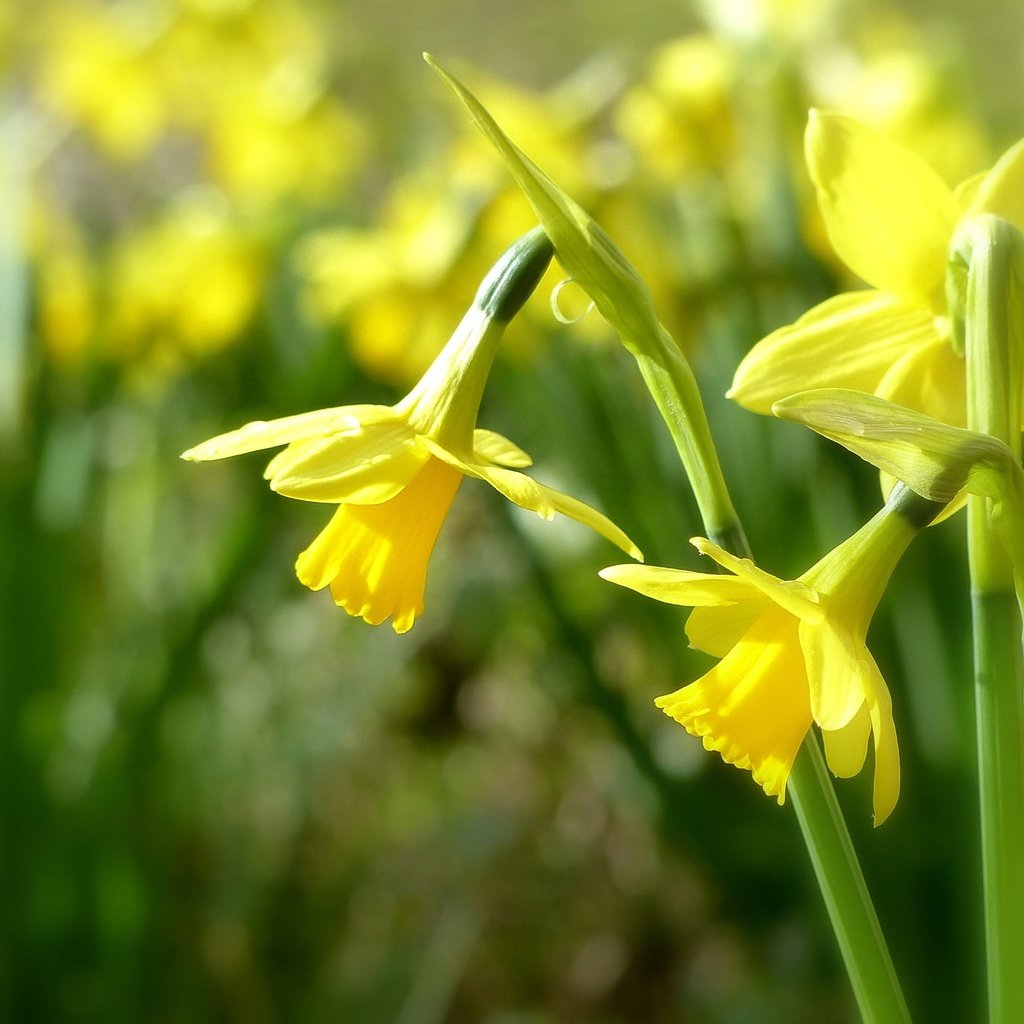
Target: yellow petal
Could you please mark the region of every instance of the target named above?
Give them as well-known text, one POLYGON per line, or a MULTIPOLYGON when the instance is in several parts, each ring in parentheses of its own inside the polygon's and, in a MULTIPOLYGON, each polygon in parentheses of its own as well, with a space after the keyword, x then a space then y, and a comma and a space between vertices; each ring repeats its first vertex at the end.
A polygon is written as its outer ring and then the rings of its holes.
POLYGON ((767 597, 755 591, 752 597, 739 604, 716 607, 696 607, 687 619, 685 631, 691 647, 721 658, 727 654, 771 603, 767 597))
POLYGON ((664 603, 683 606, 723 606, 758 598, 758 592, 750 583, 735 576, 700 573, 672 568, 626 564, 607 567, 598 574, 604 579, 664 603))
MULTIPOLYGON (((642 562, 644 557, 642 552, 628 536, 607 517, 580 500, 544 485, 538 485, 545 493, 547 498, 557 513, 564 515, 589 528, 614 544, 631 557, 642 562)), ((486 482, 491 482, 489 476, 485 476, 486 482)))
POLYGON ((958 184, 954 190, 954 197, 958 207, 963 213, 969 212, 972 208, 976 197, 982 184, 990 172, 986 170, 976 173, 958 184))
POLYGON ((969 212, 973 214, 989 212, 1008 220, 1020 229, 1024 231, 1024 140, 1020 140, 1008 150, 984 178, 973 197, 969 212))
POLYGON ((865 687, 871 721, 875 755, 875 771, 873 793, 874 825, 879 826, 886 820, 896 806, 900 790, 900 769, 898 745, 895 727, 892 715, 891 698, 885 683, 873 660, 870 661, 871 674, 869 684, 865 687))
POLYGON ((864 703, 846 725, 839 730, 822 730, 826 759, 829 767, 836 776, 842 778, 850 778, 858 774, 862 770, 866 756, 868 739, 871 733, 871 719, 868 706, 864 703))
POLYGON ((873 290, 840 294, 818 305, 795 322, 770 334, 754 346, 739 365, 727 396, 749 410, 767 415, 773 403, 801 390, 837 386, 872 392, 893 364, 912 348, 937 335, 932 316, 925 307, 908 305, 895 298, 873 290))
POLYGON ((799 629, 800 646, 803 652, 809 688, 812 717, 823 730, 837 730, 847 725, 864 703, 863 677, 865 670, 864 658, 869 657, 866 648, 847 632, 835 628, 829 621, 819 623, 801 622, 799 629))
POLYGON ((406 633, 422 610, 428 562, 442 524, 463 476, 439 460, 431 458, 405 489, 389 501, 374 505, 341 505, 326 528, 299 557, 295 569, 302 583, 314 590, 330 585, 335 602, 352 615, 378 626, 390 616, 395 633, 406 633))
POLYGON ((716 562, 745 580, 779 606, 798 618, 812 622, 821 621, 826 613, 820 605, 818 594, 813 588, 798 581, 783 581, 759 568, 752 560, 735 556, 705 538, 696 537, 689 540, 701 553, 713 558, 716 562))
POLYGON ((255 421, 235 430, 215 437, 184 452, 181 457, 190 461, 204 461, 220 459, 304 440, 313 440, 330 436, 358 433, 364 426, 395 419, 391 407, 374 405, 356 405, 314 411, 271 421, 255 421))
POLYGON ((473 450, 477 458, 502 466, 512 468, 525 468, 532 465, 532 458, 524 451, 507 438, 496 432, 483 429, 474 430, 473 450))
POLYGON ((551 520, 556 513, 561 513, 592 529, 638 560, 644 559, 642 553, 626 534, 606 517, 581 501, 537 482, 525 474, 481 462, 468 462, 427 438, 420 438, 421 443, 437 457, 466 475, 475 477, 486 482, 515 504, 538 514, 542 519, 551 520))
POLYGON ((429 453, 417 443, 416 435, 404 420, 398 419, 370 425, 355 431, 315 440, 295 443, 275 457, 268 468, 270 488, 286 496, 311 501, 338 503, 373 504, 390 499, 416 475, 429 457, 429 453))
POLYGON ((885 375, 876 389, 877 395, 899 405, 922 412, 942 422, 961 427, 966 426, 966 376, 964 359, 957 355, 948 341, 938 335, 908 351, 885 375))
POLYGON ((959 215, 952 192, 933 169, 911 151, 892 140, 845 116, 812 110, 805 139, 806 158, 832 244, 840 257, 858 276, 875 287, 913 301, 929 303, 944 283, 946 251, 959 215))
POLYGON ((773 606, 764 613, 718 665, 696 682, 657 700, 656 704, 694 735, 701 737, 706 748, 718 751, 726 762, 751 771, 755 781, 781 804, 792 764, 812 721, 795 619, 773 606))

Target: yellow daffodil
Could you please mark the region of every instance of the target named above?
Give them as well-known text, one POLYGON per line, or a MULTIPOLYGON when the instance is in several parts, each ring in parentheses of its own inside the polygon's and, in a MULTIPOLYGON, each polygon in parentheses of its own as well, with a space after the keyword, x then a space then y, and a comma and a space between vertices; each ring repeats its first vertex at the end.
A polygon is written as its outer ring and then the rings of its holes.
POLYGON ((596 510, 515 470, 532 464, 529 456, 502 435, 474 428, 483 390, 497 346, 507 324, 544 272, 553 250, 539 228, 511 248, 483 283, 474 303, 439 356, 412 390, 395 406, 357 405, 316 411, 267 422, 257 422, 212 439, 184 453, 186 460, 206 461, 287 444, 268 464, 265 475, 274 490, 289 497, 339 505, 330 523, 296 562, 298 578, 314 591, 329 585, 336 604, 375 626, 390 617, 396 633, 408 631, 422 610, 428 560, 456 491, 465 475, 483 480, 518 505, 550 520, 557 511, 587 525, 638 559, 643 556, 624 533, 596 510))
MULTIPOLYGON (((863 767, 869 734, 873 736, 875 753, 874 824, 884 821, 896 805, 900 784, 898 748, 888 689, 865 643, 866 630, 894 566, 927 517, 920 514, 921 500, 902 487, 872 520, 795 581, 783 581, 701 537, 691 542, 733 575, 709 574, 669 568, 623 565, 602 570, 603 578, 666 603, 695 607, 685 626, 690 645, 722 659, 699 680, 657 700, 657 705, 731 764, 749 770, 765 792, 783 802, 792 762, 813 722, 822 730, 828 764, 836 776, 851 777, 863 767)), ((922 503, 931 515, 938 507, 922 503)))
POLYGON ((912 152, 848 117, 812 110, 806 134, 806 158, 832 245, 847 266, 873 288, 840 294, 814 307, 797 321, 774 332, 755 345, 737 369, 729 396, 750 410, 767 414, 774 402, 796 392, 818 387, 844 387, 872 393, 954 425, 966 425, 965 363, 953 338, 945 292, 947 252, 959 223, 976 214, 991 213, 1024 227, 1024 139, 1006 152, 989 172, 970 178, 954 190, 912 152))

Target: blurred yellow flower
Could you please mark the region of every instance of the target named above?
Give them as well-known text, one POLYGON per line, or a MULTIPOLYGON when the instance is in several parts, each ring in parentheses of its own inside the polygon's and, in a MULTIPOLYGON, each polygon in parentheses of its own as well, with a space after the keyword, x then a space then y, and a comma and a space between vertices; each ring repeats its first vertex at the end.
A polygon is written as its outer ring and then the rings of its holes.
POLYGON ((76 3, 56 6, 49 14, 53 19, 47 30, 47 38, 39 71, 39 90, 44 100, 57 114, 84 126, 109 156, 126 161, 146 155, 163 131, 168 115, 167 97, 154 67, 152 49, 160 28, 159 18, 147 18, 139 6, 76 3))
MULTIPOLYGON (((448 336, 452 308, 464 308, 490 261, 489 255, 503 240, 528 230, 535 220, 499 167, 474 145, 460 140, 425 168, 396 180, 371 228, 344 226, 313 231, 300 242, 295 259, 307 285, 304 296, 310 315, 317 320, 345 323, 353 353, 360 365, 376 377, 407 387, 418 378, 448 336)), ((481 91, 577 189, 588 196, 594 191, 593 170, 585 149, 587 122, 603 100, 569 87, 538 95, 488 78, 481 91)), ((518 319, 505 342, 514 350, 526 349, 530 342, 518 319)), ((549 280, 552 287, 558 282, 552 270, 549 280)))
POLYGON ((233 341, 245 327, 257 304, 263 271, 261 255, 232 221, 224 201, 214 192, 198 192, 186 197, 160 221, 120 242, 111 256, 110 306, 108 332, 113 355, 122 359, 146 356, 164 368, 172 368, 190 356, 208 353, 233 341))
POLYGON ((637 559, 643 556, 627 536, 604 516, 577 500, 540 484, 516 470, 531 464, 530 458, 510 441, 495 433, 474 428, 489 369, 508 321, 531 291, 550 260, 551 246, 539 228, 508 250, 481 287, 476 300, 441 353, 414 388, 395 406, 357 405, 317 411, 268 422, 253 423, 200 444, 182 455, 192 461, 211 460, 287 444, 268 464, 265 475, 274 490, 289 497, 340 505, 329 524, 296 562, 298 578, 314 591, 329 585, 336 604, 376 626, 390 617, 395 632, 406 633, 422 610, 428 559, 463 476, 480 478, 516 504, 550 520, 558 512, 587 525, 637 559))
POLYGON ((241 203, 259 207, 290 195, 321 202, 331 198, 347 175, 357 166, 365 146, 361 125, 335 98, 322 93, 316 82, 308 82, 291 69, 281 68, 253 83, 237 83, 229 93, 219 97, 208 131, 210 175, 241 203))
POLYGON ((655 54, 645 81, 629 89, 615 107, 616 127, 642 160, 645 170, 653 170, 662 181, 678 187, 680 176, 708 167, 722 167, 732 154, 736 135, 733 92, 738 83, 740 58, 735 48, 726 41, 710 35, 694 35, 671 41, 655 54))
POLYGON ((954 425, 965 425, 966 409, 964 360, 952 343, 945 293, 947 249, 960 220, 985 211, 996 214, 1018 225, 1024 225, 1024 140, 1010 149, 987 174, 971 177, 954 192, 913 152, 851 119, 837 114, 812 110, 806 137, 806 157, 833 247, 849 268, 874 288, 841 294, 814 307, 795 323, 775 331, 755 345, 737 369, 729 396, 750 410, 768 414, 774 401, 809 388, 837 386, 870 392, 954 425))
POLYGON ((616 565, 600 572, 603 578, 663 602, 694 607, 685 627, 691 645, 722 660, 699 680, 657 700, 656 704, 729 763, 751 771, 756 782, 782 804, 792 763, 813 722, 822 730, 828 764, 836 776, 851 777, 863 768, 869 734, 873 735, 875 756, 874 817, 876 826, 887 818, 897 802, 900 785, 899 757, 889 692, 865 641, 868 625, 892 571, 922 523, 915 522, 896 504, 889 504, 855 534, 794 581, 783 581, 700 537, 691 542, 734 575, 709 574, 651 566, 616 565))

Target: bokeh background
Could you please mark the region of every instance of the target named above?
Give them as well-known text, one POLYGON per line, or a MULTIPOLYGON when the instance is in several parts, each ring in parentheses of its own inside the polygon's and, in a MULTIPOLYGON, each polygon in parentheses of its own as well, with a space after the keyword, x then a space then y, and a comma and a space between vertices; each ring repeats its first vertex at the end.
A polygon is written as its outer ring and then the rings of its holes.
MULTIPOLYGON (((619 553, 572 523, 543 523, 468 482, 461 490, 432 562, 425 615, 406 637, 353 620, 296 581, 291 566, 328 511, 268 493, 259 456, 199 467, 178 461, 180 450, 250 419, 400 396, 443 344, 490 262, 533 221, 496 160, 418 57, 425 48, 459 69, 513 137, 605 225, 649 281, 663 317, 696 365, 728 477, 760 562, 792 577, 856 528, 880 503, 873 473, 795 426, 745 414, 722 398, 737 360, 756 339, 851 281, 829 251, 801 160, 801 129, 811 104, 851 113, 916 147, 952 183, 982 168, 1024 132, 1024 9, 1012 0, 959 3, 606 0, 354 4, 282 0, 41 0, 0 7, 0 928, 0 1019, 16 1022, 322 1022, 444 1024, 850 1022, 856 1013, 790 807, 780 808, 654 708, 651 700, 703 672, 709 660, 685 648, 682 613, 601 583, 595 572, 619 553)), ((911 1004, 920 1020, 979 1020, 981 957, 962 516, 927 532, 899 567, 870 637, 893 692, 904 763, 904 797, 884 829, 870 829, 869 773, 838 788, 911 1004)), ((511 331, 488 390, 481 424, 507 433, 536 457, 538 477, 598 504, 638 541, 652 563, 697 567, 686 538, 701 531, 694 504, 632 364, 595 313, 565 325, 551 314, 554 268, 511 331)))

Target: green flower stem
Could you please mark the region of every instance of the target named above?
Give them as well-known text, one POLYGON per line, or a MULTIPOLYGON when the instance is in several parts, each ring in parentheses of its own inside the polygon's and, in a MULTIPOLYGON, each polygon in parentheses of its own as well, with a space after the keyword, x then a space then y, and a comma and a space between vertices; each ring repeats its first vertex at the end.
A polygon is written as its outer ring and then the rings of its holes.
MULTIPOLYGON (((816 737, 810 731, 796 759, 787 786, 862 1018, 868 1024, 902 1024, 911 1020, 883 934, 816 737)), ((717 533, 723 546, 740 556, 753 557, 721 472, 700 395, 689 367, 670 335, 663 329, 658 333, 659 354, 651 356, 652 335, 647 334, 647 344, 639 352, 631 346, 645 380, 671 432, 694 489, 710 540, 717 533)))
POLYGON ((794 764, 787 788, 793 804, 863 1020, 868 1024, 898 1024, 911 1019, 844 820, 837 802, 820 747, 814 733, 810 731, 794 764))
MULTIPOLYGON (((975 694, 989 1014, 991 1024, 1018 1024, 1024 1020, 1024 675, 1021 614, 1014 585, 1014 567, 994 528, 992 500, 973 496, 969 499, 968 540, 972 595, 975 694)), ((1005 441, 1019 461, 1021 448, 1021 349, 1024 342, 1020 308, 1024 293, 1024 236, 1006 221, 987 215, 968 221, 953 242, 950 279, 962 283, 967 269, 964 331, 967 373, 968 427, 1005 441)))
POLYGON ((648 344, 629 346, 648 389, 673 438, 696 499, 707 537, 730 552, 749 556, 749 545, 725 483, 697 384, 689 364, 670 335, 659 325, 656 345, 651 344, 653 332, 648 333, 648 344))

